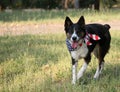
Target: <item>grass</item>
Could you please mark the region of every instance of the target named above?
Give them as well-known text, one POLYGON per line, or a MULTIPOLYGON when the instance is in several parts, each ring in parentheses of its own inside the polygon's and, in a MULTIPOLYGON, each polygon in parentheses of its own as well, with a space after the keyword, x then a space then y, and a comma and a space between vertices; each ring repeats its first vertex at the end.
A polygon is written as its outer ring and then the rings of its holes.
MULTIPOLYGON (((73 86, 71 83, 71 66, 70 57, 65 44, 65 35, 61 33, 62 34, 52 34, 32 35, 12 36, 1 36, 0 39, 0 92, 119 92, 120 90, 120 71, 119 73, 120 67, 120 42, 119 38, 120 32, 118 31, 111 31, 112 39, 111 48, 109 53, 105 59, 106 61, 105 67, 100 79, 96 80, 92 79, 95 72, 97 65, 97 61, 95 57, 92 58, 92 61, 83 77, 79 81, 77 85, 73 86)), ((79 69, 83 63, 81 59, 79 63, 79 69)))
MULTIPOLYGON (((92 60, 92 61, 83 77, 78 81, 77 85, 72 85, 71 82, 71 63, 70 56, 66 47, 65 42, 65 34, 62 33, 58 34, 46 34, 28 35, 10 36, 4 35, 6 36, 0 36, 0 92, 120 92, 120 51, 120 42, 119 38, 120 34, 120 31, 111 30, 112 39, 111 44, 111 48, 105 59, 106 62, 105 67, 100 77, 100 79, 96 80, 93 79, 94 74, 96 70, 97 65, 97 61, 95 57, 93 55, 92 60)), ((63 24, 66 15, 72 17, 73 21, 77 20, 79 16, 84 15, 85 15, 86 19, 88 22, 97 21, 107 21, 120 20, 120 10, 111 10, 113 9, 109 10, 98 12, 87 10, 70 10, 66 11, 62 10, 58 11, 56 10, 46 11, 42 10, 38 11, 17 11, 15 10, 11 12, 0 12, 0 25, 7 23, 11 23, 15 24, 20 23, 24 24, 27 23, 52 23, 63 24)), ((79 62, 79 69, 83 63, 81 59, 79 62)))
POLYGON ((0 12, 0 21, 1 23, 8 22, 38 22, 47 23, 45 22, 49 23, 48 22, 52 23, 50 22, 57 23, 63 23, 64 19, 65 19, 66 15, 71 17, 75 20, 77 20, 79 16, 80 17, 82 15, 84 15, 87 21, 102 21, 100 20, 108 21, 112 21, 116 19, 116 20, 120 20, 120 9, 116 9, 106 10, 98 12, 92 10, 88 10, 84 9, 85 10, 66 10, 68 11, 64 10, 50 10, 44 11, 46 10, 42 10, 34 11, 36 10, 30 11, 21 10, 17 11, 19 10, 14 10, 10 12, 0 12))

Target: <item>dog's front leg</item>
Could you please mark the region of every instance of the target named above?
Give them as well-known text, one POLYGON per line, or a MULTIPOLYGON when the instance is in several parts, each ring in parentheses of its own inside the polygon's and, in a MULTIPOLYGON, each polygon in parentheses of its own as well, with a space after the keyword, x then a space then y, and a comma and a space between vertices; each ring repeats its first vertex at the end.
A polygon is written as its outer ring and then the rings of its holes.
POLYGON ((88 65, 91 60, 91 55, 89 53, 84 59, 84 63, 79 71, 77 75, 77 79, 81 78, 83 75, 83 74, 87 68, 88 65))
POLYGON ((85 61, 84 63, 79 71, 77 75, 77 79, 81 78, 83 75, 83 74, 87 68, 88 65, 85 61))
POLYGON ((77 76, 77 64, 79 63, 72 58, 72 84, 76 84, 77 76))

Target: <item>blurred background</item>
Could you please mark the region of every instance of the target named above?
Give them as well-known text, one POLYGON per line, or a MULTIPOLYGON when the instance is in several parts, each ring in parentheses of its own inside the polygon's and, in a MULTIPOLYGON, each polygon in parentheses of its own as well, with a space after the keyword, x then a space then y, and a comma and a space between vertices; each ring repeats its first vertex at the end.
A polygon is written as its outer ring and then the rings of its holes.
POLYGON ((69 9, 73 8, 71 9, 76 8, 76 9, 83 8, 94 9, 99 11, 100 9, 113 8, 119 8, 120 6, 120 0, 0 0, 0 9, 1 11, 5 9, 21 9, 28 8, 32 8, 36 9, 34 8, 49 9, 67 9, 71 8, 69 9))
MULTIPOLYGON (((0 0, 0 92, 120 92, 120 0, 0 0), (64 29, 64 23, 66 16, 69 16, 73 22, 77 21, 82 14, 85 18, 85 23, 87 24, 92 23, 109 24, 111 27, 110 31, 112 39, 111 40, 111 47, 109 53, 105 59, 106 62, 104 70, 101 75, 99 80, 93 80, 93 76, 96 70, 97 64, 97 59, 93 56, 89 66, 86 72, 84 77, 78 81, 78 85, 71 85, 71 62, 69 53, 66 46, 65 41, 66 37, 64 29)), ((83 63, 81 59, 79 63, 79 69, 83 63)))

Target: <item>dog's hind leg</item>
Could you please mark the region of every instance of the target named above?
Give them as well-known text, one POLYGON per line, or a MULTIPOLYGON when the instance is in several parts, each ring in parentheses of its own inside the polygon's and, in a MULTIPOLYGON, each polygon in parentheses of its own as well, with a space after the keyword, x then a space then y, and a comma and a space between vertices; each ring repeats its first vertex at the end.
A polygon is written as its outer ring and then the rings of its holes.
POLYGON ((95 49, 94 50, 94 54, 97 58, 99 62, 98 61, 98 66, 96 70, 96 72, 94 76, 94 77, 96 80, 99 76, 104 66, 104 58, 108 50, 109 49, 104 48, 103 46, 97 45, 95 49))
POLYGON ((104 66, 104 61, 100 61, 99 64, 99 66, 98 66, 95 74, 94 77, 96 80, 98 78, 104 66))
POLYGON ((101 41, 101 43, 97 45, 96 46, 94 50, 94 55, 98 58, 99 62, 99 66, 97 68, 96 72, 94 76, 94 78, 98 78, 104 66, 104 58, 108 51, 109 51, 111 38, 109 31, 105 34, 105 38, 106 40, 101 41))

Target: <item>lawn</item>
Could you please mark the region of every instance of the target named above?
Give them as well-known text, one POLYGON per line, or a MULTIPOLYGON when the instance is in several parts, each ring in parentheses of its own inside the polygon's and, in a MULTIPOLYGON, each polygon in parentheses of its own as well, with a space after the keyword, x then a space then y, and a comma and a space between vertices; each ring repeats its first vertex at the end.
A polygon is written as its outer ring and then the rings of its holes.
MULTIPOLYGON (((120 42, 119 38, 120 32, 118 31, 111 31, 112 37, 111 49, 110 50, 106 58, 105 57, 106 62, 104 70, 99 80, 94 80, 93 77, 94 73, 97 66, 97 61, 95 57, 92 58, 92 61, 89 66, 85 74, 82 79, 81 78, 78 84, 78 85, 73 86, 71 83, 71 66, 70 57, 65 44, 65 36, 64 34, 60 34, 34 35, 10 36, 4 36, 0 37, 0 87, 0 91, 3 92, 22 92, 20 91, 27 92, 80 92, 78 91, 85 92, 119 92, 120 88, 120 54, 119 49, 120 51, 120 42)), ((79 69, 82 63, 83 60, 80 60, 79 65, 79 69)))
POLYGON ((84 15, 86 18, 86 20, 91 22, 96 21, 109 21, 120 20, 120 9, 116 9, 106 10, 98 12, 94 11, 95 10, 84 9, 82 10, 45 10, 47 11, 43 10, 18 10, 20 11, 16 10, 5 12, 0 12, 0 23, 3 22, 1 23, 8 22, 32 22, 47 23, 45 22, 50 23, 63 23, 64 20, 66 16, 69 16, 75 20, 79 20, 77 19, 82 15, 84 15))
MULTIPOLYGON (((34 35, 30 34, 26 35, 17 35, 19 36, 8 35, 0 36, 0 92, 120 92, 120 30, 110 30, 111 35, 112 37, 111 46, 110 50, 105 59, 106 63, 105 62, 105 67, 99 79, 94 81, 93 77, 96 70, 97 64, 97 60, 93 55, 92 60, 92 61, 89 65, 87 70, 83 77, 78 81, 77 85, 72 85, 71 82, 71 63, 69 53, 66 47, 65 41, 66 37, 64 33, 50 34, 51 33, 42 34, 38 34, 34 35)), ((92 12, 83 10, 75 15, 75 10, 66 12, 62 10, 60 12, 52 10, 53 11, 40 11, 40 14, 38 11, 33 13, 31 12, 15 11, 12 13, 4 12, 0 12, 0 17, 1 25, 5 23, 22 23, 22 24, 31 22, 32 23, 36 22, 43 23, 51 23, 51 21, 55 23, 63 23, 64 18, 67 14, 68 15, 72 17, 72 19, 78 19, 79 15, 80 15, 84 14, 88 20, 89 21, 95 21, 99 20, 106 21, 111 21, 115 19, 115 18, 119 20, 120 20, 120 12, 111 10, 106 12, 100 13, 92 11, 92 12), (39 17, 34 18, 35 15, 39 17), (94 17, 90 18, 90 17, 94 15, 94 17), (19 15, 22 14, 21 16, 19 15), (59 20, 61 21, 56 21, 59 20)), ((79 60, 79 69, 83 63, 83 60, 79 60)))

